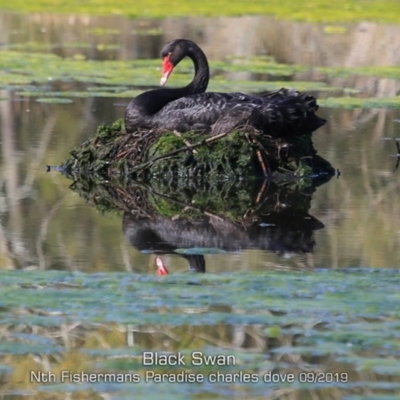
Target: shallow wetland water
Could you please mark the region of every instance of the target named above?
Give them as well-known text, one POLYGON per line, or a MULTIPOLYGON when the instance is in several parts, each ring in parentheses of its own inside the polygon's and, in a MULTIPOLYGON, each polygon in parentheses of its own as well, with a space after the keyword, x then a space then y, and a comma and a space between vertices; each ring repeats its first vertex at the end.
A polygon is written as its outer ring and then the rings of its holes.
MULTIPOLYGON (((161 398, 374 399, 396 399, 400 388, 400 256, 399 249, 400 235, 400 173, 397 140, 400 136, 400 26, 364 22, 340 24, 313 24, 276 20, 268 16, 131 20, 126 18, 4 13, 0 14, 0 133, 1 137, 0 252, 2 275, 0 286, 0 365, 2 398, 81 399, 121 399, 157 397, 161 398), (46 164, 58 165, 67 159, 70 151, 93 135, 99 125, 120 119, 130 98, 159 83, 160 67, 159 51, 163 44, 177 36, 193 39, 204 49, 210 61, 211 79, 209 90, 261 92, 292 86, 316 95, 321 106, 319 114, 329 122, 312 135, 318 153, 340 171, 340 175, 310 190, 288 184, 264 183, 249 198, 249 209, 261 191, 267 200, 268 216, 247 232, 217 224, 205 247, 190 246, 189 225, 137 221, 129 213, 100 211, 69 187, 73 182, 57 172, 46 173, 46 164), (184 364, 166 367, 143 364, 142 351, 181 355, 184 364), (161 254, 171 275, 156 277, 155 256, 161 254), (205 275, 188 271, 200 265, 206 268, 205 275), (170 380, 169 386, 153 384, 159 380, 170 380), (207 357, 198 363, 196 351, 207 357), (230 35, 233 30, 251 35, 230 35), (171 249, 168 240, 180 243, 171 249)), ((245 193, 234 184, 222 187, 221 201, 233 207, 248 200, 245 193)), ((179 87, 192 78, 191 63, 182 63, 168 83, 179 87)), ((187 198, 200 196, 202 188, 188 187, 187 198)), ((182 190, 172 184, 165 193, 182 190)), ((167 204, 153 196, 159 208, 167 204)))

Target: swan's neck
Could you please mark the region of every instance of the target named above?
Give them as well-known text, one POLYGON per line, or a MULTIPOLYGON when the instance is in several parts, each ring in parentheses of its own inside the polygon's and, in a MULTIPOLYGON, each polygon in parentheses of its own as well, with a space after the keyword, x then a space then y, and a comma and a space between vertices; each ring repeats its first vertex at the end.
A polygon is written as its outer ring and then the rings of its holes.
POLYGON ((187 56, 192 59, 194 66, 194 78, 191 83, 182 89, 186 91, 186 95, 202 93, 206 91, 208 85, 209 79, 209 67, 207 59, 205 55, 201 49, 197 47, 198 48, 191 48, 188 53, 187 56))

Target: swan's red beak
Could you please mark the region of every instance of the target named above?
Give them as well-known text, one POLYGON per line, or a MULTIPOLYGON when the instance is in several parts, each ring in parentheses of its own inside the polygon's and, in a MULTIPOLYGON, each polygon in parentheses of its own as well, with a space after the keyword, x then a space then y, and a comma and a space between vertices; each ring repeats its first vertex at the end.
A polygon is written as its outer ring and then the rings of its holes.
POLYGON ((160 276, 168 275, 169 273, 167 268, 164 264, 162 259, 159 257, 157 257, 156 260, 157 270, 157 274, 160 276))
POLYGON ((160 84, 163 86, 167 81, 174 68, 174 66, 170 61, 170 55, 166 55, 168 56, 164 57, 162 67, 162 77, 160 81, 160 84))

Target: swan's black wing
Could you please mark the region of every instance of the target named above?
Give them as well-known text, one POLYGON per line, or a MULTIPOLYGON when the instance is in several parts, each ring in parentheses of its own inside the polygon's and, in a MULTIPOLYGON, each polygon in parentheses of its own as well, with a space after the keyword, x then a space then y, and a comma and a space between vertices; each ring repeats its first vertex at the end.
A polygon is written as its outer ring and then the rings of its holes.
POLYGON ((224 93, 213 93, 205 93, 183 97, 168 104, 155 115, 153 119, 160 129, 171 130, 176 130, 180 132, 184 132, 192 130, 198 130, 211 131, 213 124, 230 110, 237 101, 234 94, 224 93))
POLYGON ((176 130, 180 132, 196 130, 212 131, 216 133, 226 132, 244 126, 249 125, 272 136, 291 135, 310 133, 323 125, 326 121, 316 116, 315 112, 318 108, 315 98, 309 95, 300 93, 292 89, 283 89, 263 96, 254 96, 241 93, 216 93, 212 92, 183 97, 168 104, 153 117, 159 128, 167 130, 176 130))

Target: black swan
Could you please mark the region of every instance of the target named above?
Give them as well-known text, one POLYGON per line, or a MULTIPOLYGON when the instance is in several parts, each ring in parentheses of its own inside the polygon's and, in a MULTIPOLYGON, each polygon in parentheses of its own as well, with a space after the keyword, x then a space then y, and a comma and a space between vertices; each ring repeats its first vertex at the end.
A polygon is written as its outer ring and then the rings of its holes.
POLYGON ((184 132, 193 130, 198 131, 211 132, 215 134, 232 131, 234 129, 249 125, 271 136, 299 135, 312 132, 325 124, 326 120, 314 115, 318 108, 315 98, 305 93, 300 93, 293 89, 284 89, 261 96, 238 93, 222 93, 206 92, 209 80, 209 67, 205 54, 194 42, 184 39, 176 39, 166 44, 161 51, 163 62, 161 85, 165 84, 174 67, 186 56, 193 60, 195 72, 194 79, 186 87, 173 89, 161 88, 148 91, 139 95, 128 104, 125 115, 125 124, 127 132, 133 132, 139 129, 151 129, 184 132))

